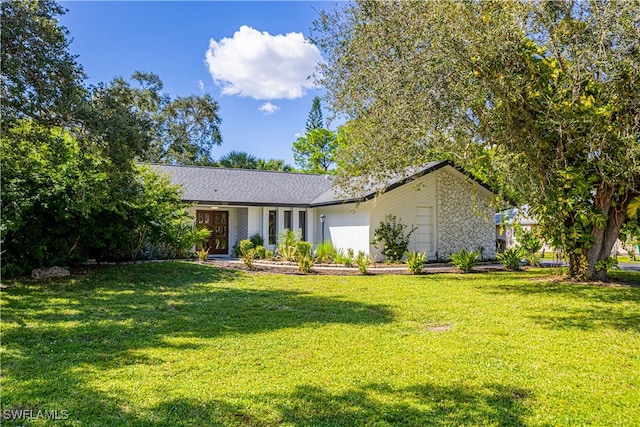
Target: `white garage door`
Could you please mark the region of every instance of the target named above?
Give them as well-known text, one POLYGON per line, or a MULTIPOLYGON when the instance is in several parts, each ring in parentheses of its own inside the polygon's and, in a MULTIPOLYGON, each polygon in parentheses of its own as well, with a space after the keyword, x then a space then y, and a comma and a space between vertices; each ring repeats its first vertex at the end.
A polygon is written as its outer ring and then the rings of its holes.
POLYGON ((417 206, 416 216, 417 228, 415 232, 416 234, 416 251, 428 251, 430 256, 434 254, 434 221, 433 206, 417 206))

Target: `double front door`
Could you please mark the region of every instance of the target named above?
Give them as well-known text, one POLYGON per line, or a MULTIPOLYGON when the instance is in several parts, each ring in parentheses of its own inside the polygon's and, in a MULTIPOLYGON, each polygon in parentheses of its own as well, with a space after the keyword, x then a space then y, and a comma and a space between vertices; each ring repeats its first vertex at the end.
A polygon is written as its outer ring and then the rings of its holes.
POLYGON ((209 251, 210 254, 228 254, 229 232, 228 234, 229 227, 228 223, 229 217, 229 212, 212 210, 208 211, 204 210, 198 210, 196 213, 196 219, 198 227, 205 227, 211 231, 208 243, 209 251))

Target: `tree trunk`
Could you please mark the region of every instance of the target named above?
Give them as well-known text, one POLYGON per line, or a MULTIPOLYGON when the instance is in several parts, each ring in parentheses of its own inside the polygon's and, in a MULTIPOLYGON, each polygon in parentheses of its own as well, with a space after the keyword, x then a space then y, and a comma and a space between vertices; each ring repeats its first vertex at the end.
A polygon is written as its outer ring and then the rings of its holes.
POLYGON ((614 245, 619 236, 620 229, 627 219, 627 207, 633 196, 630 192, 625 193, 616 200, 612 200, 611 195, 612 191, 605 190, 601 193, 596 195, 596 203, 600 205, 607 218, 604 228, 594 228, 591 236, 594 240, 593 245, 583 251, 587 261, 586 270, 586 279, 596 281, 607 281, 607 268, 602 268, 598 269, 597 262, 605 260, 611 256, 611 252, 614 245), (600 197, 601 203, 597 203, 600 197))

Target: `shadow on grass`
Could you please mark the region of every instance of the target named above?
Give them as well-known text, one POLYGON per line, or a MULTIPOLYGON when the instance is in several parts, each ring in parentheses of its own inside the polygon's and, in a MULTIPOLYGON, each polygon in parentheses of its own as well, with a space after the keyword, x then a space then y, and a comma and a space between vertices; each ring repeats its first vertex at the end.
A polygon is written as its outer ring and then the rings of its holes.
POLYGON ((529 413, 533 397, 528 390, 497 384, 489 384, 477 387, 422 384, 401 388, 395 388, 386 384, 370 384, 335 392, 317 386, 300 385, 290 392, 276 393, 259 393, 225 396, 217 399, 201 400, 185 397, 164 397, 154 406, 141 408, 132 406, 116 396, 111 396, 83 387, 73 390, 75 397, 72 404, 65 407, 70 422, 77 422, 87 426, 213 426, 276 426, 285 424, 299 426, 355 426, 359 425, 408 426, 492 425, 503 426, 525 426, 524 417, 529 413))
MULTIPOLYGON (((163 263, 101 270, 81 277, 48 282, 15 281, 3 293, 3 385, 7 386, 3 395, 3 408, 10 407, 28 409, 41 402, 69 401, 70 394, 80 407, 106 413, 115 411, 113 405, 121 407, 123 403, 111 404, 86 385, 79 372, 155 362, 137 354, 134 350, 150 348, 172 348, 178 350, 199 347, 198 338, 211 338, 232 334, 252 334, 285 328, 312 327, 327 324, 378 324, 392 321, 393 313, 387 306, 366 304, 291 290, 255 288, 248 287, 243 273, 200 265, 181 263, 163 263), (178 345, 166 338, 180 338, 178 345)), ((119 423, 117 418, 105 420, 107 424, 119 423)), ((125 410, 123 420, 128 420, 125 410)))
POLYGON ((163 402, 152 411, 170 423, 189 422, 199 425, 279 425, 283 424, 301 426, 352 426, 359 425, 408 426, 489 425, 514 426, 525 426, 523 418, 528 412, 527 400, 532 398, 527 390, 496 384, 491 384, 478 388, 459 386, 442 386, 424 384, 402 388, 395 388, 385 384, 371 384, 336 393, 316 386, 298 386, 293 392, 280 394, 273 393, 257 394, 238 399, 236 395, 229 401, 220 400, 202 403, 189 399, 175 399, 163 402))
POLYGON ((574 328, 586 330, 604 327, 622 330, 631 330, 640 331, 640 287, 619 287, 604 285, 571 283, 558 278, 544 281, 538 280, 514 280, 507 283, 492 286, 490 292, 505 294, 517 294, 528 297, 546 299, 544 307, 546 313, 537 315, 531 314, 531 318, 540 323, 551 328, 574 328))

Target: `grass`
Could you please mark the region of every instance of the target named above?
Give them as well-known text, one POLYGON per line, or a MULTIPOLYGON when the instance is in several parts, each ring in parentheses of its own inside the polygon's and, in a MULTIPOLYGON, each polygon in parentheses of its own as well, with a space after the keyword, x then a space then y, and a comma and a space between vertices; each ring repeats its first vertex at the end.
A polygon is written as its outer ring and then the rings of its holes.
MULTIPOLYGON (((20 280, 6 283, 2 296, 2 410, 58 411, 59 421, 33 420, 30 425, 127 426, 288 426, 565 425, 640 425, 640 287, 568 284, 548 269, 509 273, 344 277, 247 274, 187 263, 161 263, 108 268, 82 276, 47 282, 20 280)), ((622 280, 638 282, 639 273, 624 272, 622 280)), ((4 420, 5 425, 29 425, 23 420, 4 420)))

